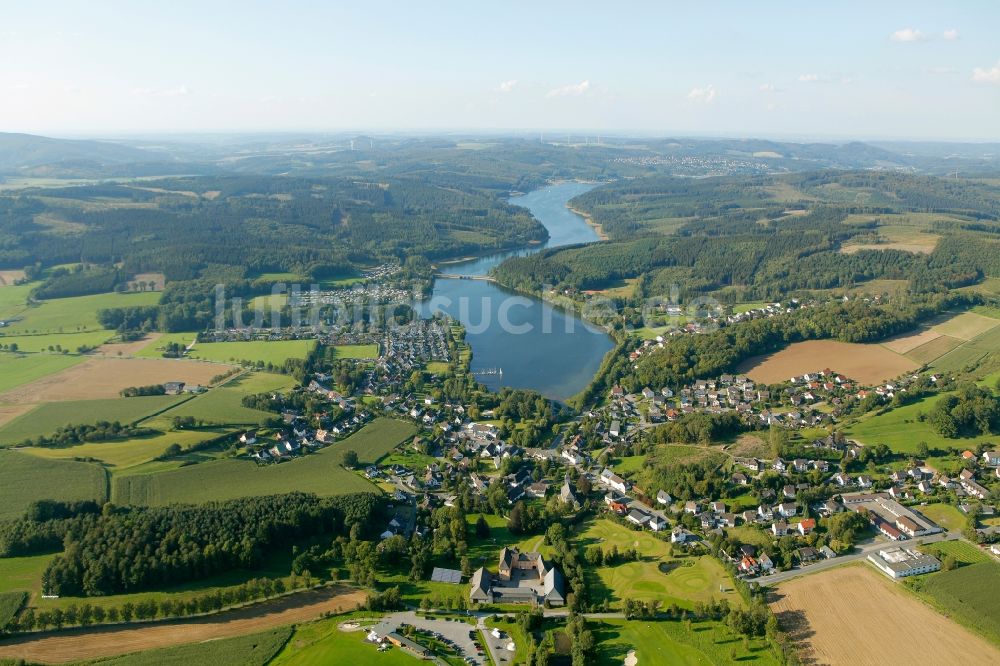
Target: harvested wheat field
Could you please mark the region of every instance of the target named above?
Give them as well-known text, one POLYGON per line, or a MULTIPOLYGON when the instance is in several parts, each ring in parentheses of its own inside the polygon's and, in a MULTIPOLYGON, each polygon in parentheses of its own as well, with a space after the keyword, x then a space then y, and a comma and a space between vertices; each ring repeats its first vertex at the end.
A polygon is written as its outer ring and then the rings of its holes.
POLYGON ((159 622, 116 627, 81 629, 14 639, 0 640, 0 658, 25 660, 32 663, 60 663, 90 660, 134 652, 255 633, 269 629, 315 619, 326 613, 341 613, 354 609, 367 598, 364 592, 336 587, 290 595, 281 599, 198 619, 159 622))
POLYGON ((13 285, 15 281, 23 279, 26 273, 22 270, 0 270, 0 287, 4 286, 13 285))
POLYGON ((745 374, 755 381, 769 384, 787 381, 794 376, 821 371, 828 368, 866 385, 873 385, 919 367, 916 363, 877 344, 860 344, 823 340, 815 340, 793 344, 776 353, 753 357, 742 363, 736 370, 741 374, 745 374))
POLYGON ((34 406, 30 404, 20 404, 18 405, 0 405, 0 426, 5 424, 30 411, 34 406))
POLYGON ((833 569, 780 584, 772 594, 769 604, 781 626, 799 647, 803 664, 899 665, 957 663, 962 664, 1000 664, 1000 650, 956 623, 941 615, 871 567, 864 564, 833 569))
POLYGON ((154 332, 146 335, 139 340, 128 342, 111 342, 103 344, 96 348, 93 353, 95 355, 116 357, 119 356, 132 356, 161 338, 163 334, 154 332))
POLYGON ((90 399, 118 398, 121 390, 128 387, 158 384, 171 381, 182 381, 188 384, 208 385, 213 378, 229 370, 232 366, 216 363, 183 359, 150 359, 94 357, 65 370, 17 387, 0 395, 0 403, 11 404, 21 404, 90 399))
POLYGON ((904 354, 925 344, 933 341, 942 336, 941 333, 931 329, 921 329, 915 332, 906 333, 889 338, 883 341, 881 344, 891 351, 900 354, 904 354))

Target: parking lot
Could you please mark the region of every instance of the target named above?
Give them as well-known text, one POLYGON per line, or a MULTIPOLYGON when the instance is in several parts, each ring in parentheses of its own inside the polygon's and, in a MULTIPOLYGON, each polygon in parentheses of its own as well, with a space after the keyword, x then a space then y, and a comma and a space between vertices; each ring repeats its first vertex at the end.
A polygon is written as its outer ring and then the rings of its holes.
POLYGON ((474 645, 481 640, 478 632, 474 626, 466 622, 453 620, 449 621, 443 618, 432 619, 423 617, 414 612, 398 612, 386 616, 372 628, 382 637, 399 629, 401 625, 406 624, 414 627, 419 630, 431 633, 457 651, 468 663, 478 666, 484 666, 487 662, 485 654, 478 654, 483 651, 474 645), (470 637, 470 630, 473 634, 474 638, 470 637))

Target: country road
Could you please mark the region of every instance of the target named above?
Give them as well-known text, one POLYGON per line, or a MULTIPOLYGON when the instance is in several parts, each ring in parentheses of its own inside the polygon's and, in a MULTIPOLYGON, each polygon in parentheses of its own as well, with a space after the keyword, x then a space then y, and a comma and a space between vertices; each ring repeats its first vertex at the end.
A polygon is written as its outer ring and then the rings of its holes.
POLYGON ((903 542, 873 541, 860 546, 856 552, 831 559, 825 559, 809 565, 775 573, 770 575, 747 579, 747 582, 752 582, 763 586, 774 585, 797 577, 822 571, 865 558, 870 554, 888 546, 897 545, 917 545, 949 539, 961 538, 959 533, 940 533, 908 540, 903 542))

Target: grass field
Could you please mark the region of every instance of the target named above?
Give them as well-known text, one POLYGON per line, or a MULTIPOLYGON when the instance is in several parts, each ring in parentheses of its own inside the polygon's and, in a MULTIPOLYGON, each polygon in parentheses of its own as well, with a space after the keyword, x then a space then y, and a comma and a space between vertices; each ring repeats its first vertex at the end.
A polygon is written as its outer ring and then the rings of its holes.
POLYGON ((291 627, 283 627, 265 632, 236 637, 141 652, 92 662, 96 666, 188 666, 192 664, 211 664, 215 666, 263 666, 271 661, 284 647, 294 632, 291 627))
POLYGON ((27 594, 23 591, 19 592, 0 592, 0 629, 4 628, 12 621, 13 621, 27 600, 27 594))
POLYGON ((739 365, 737 372, 747 375, 758 382, 771 383, 786 381, 791 377, 830 368, 864 384, 872 385, 897 376, 904 372, 916 369, 918 364, 877 344, 858 344, 824 340, 813 340, 793 344, 776 353, 751 358, 739 365))
MULTIPOLYGON (((121 470, 141 465, 162 454, 169 445, 176 443, 186 447, 225 434, 228 430, 220 428, 171 431, 149 437, 107 442, 89 442, 69 447, 49 448, 32 447, 23 451, 32 455, 47 459, 93 458, 112 468, 116 475, 121 470)), ((158 463, 167 467, 180 465, 180 460, 158 463)))
POLYGON ((949 531, 958 530, 962 529, 965 524, 965 516, 955 507, 951 505, 942 503, 936 503, 918 507, 917 510, 935 523, 949 531))
POLYGON ((44 404, 0 427, 0 445, 11 445, 20 443, 26 439, 50 434, 58 427, 71 424, 93 424, 102 420, 111 422, 132 423, 168 408, 184 398, 180 396, 145 396, 141 397, 54 402, 44 404))
POLYGON ((151 305, 158 304, 161 293, 157 292, 142 292, 140 293, 113 293, 48 300, 24 309, 18 314, 24 320, 15 322, 4 329, 8 334, 41 333, 69 333, 87 331, 98 331, 103 329, 96 317, 97 309, 151 305))
POLYGON ((63 370, 82 361, 82 357, 71 355, 49 354, 20 354, 0 353, 0 392, 34 381, 43 377, 63 370))
POLYGON ((15 285, 6 284, 0 287, 0 319, 8 319, 17 316, 27 308, 26 301, 32 289, 37 286, 37 283, 13 286, 15 285))
POLYGON ((599 545, 606 550, 613 545, 620 550, 635 547, 642 556, 639 561, 597 568, 587 572, 587 583, 592 596, 597 599, 607 598, 615 606, 627 597, 647 601, 657 599, 665 605, 676 604, 681 607, 690 608, 697 602, 707 602, 713 599, 725 599, 735 607, 743 606, 743 600, 736 591, 732 580, 717 561, 707 556, 672 560, 670 544, 647 532, 636 532, 608 520, 598 519, 585 523, 585 530, 575 539, 582 550, 591 545, 599 545), (668 573, 661 570, 662 564, 668 573))
POLYGON ((315 344, 315 340, 284 340, 278 341, 197 343, 189 353, 187 357, 220 362, 239 361, 259 362, 267 364, 281 365, 290 358, 305 358, 315 344))
POLYGON ((55 554, 47 554, 26 557, 0 558, 0 593, 5 593, 13 591, 22 591, 34 595, 40 594, 42 574, 55 554))
POLYGON ((588 629, 592 630, 598 647, 597 665, 606 666, 621 666, 630 650, 634 650, 639 665, 670 666, 720 665, 736 663, 759 664, 779 664, 777 658, 762 638, 749 641, 749 650, 744 648, 742 637, 736 635, 722 623, 708 621, 692 623, 690 632, 681 621, 641 621, 603 620, 587 622, 588 629))
POLYGON ((373 344, 369 345, 338 345, 333 347, 336 358, 355 359, 373 359, 378 358, 378 345, 373 344))
POLYGON ((0 335, 0 344, 17 344, 20 352, 45 352, 59 348, 75 354, 80 347, 96 347, 106 342, 115 335, 113 331, 99 330, 94 331, 66 333, 47 333, 35 335, 0 335))
POLYGON ((971 312, 967 312, 955 316, 945 322, 935 325, 932 330, 936 331, 940 334, 964 340, 970 340, 1000 325, 1000 320, 971 312))
POLYGON ((283 391, 295 385, 295 380, 290 376, 271 373, 259 373, 255 372, 237 378, 192 399, 166 412, 158 419, 152 421, 149 425, 155 427, 166 428, 172 418, 189 416, 207 423, 229 425, 258 425, 277 415, 273 413, 247 408, 242 405, 242 398, 246 395, 275 391, 283 391))
POLYGON ((113 501, 122 504, 161 505, 177 502, 202 502, 299 491, 325 496, 376 491, 376 487, 358 475, 341 467, 343 450, 354 449, 363 457, 389 449, 413 435, 415 430, 411 424, 388 419, 379 419, 353 435, 318 452, 284 463, 260 467, 247 458, 218 460, 156 473, 114 477, 112 491, 113 501))
POLYGON ((942 335, 907 352, 905 356, 911 360, 921 365, 929 364, 961 345, 964 341, 948 336, 942 335))
MULTIPOLYGON (((860 564, 832 569, 781 583, 772 595, 770 604, 781 626, 798 646, 804 663, 853 664, 959 663, 976 664, 999 663, 1000 651, 923 603, 869 565, 860 564), (914 640, 914 630, 919 627, 919 635, 933 640, 914 640)), ((970 566, 955 571, 969 571, 970 566)))
POLYGON ((162 358, 164 350, 169 343, 175 343, 187 346, 196 339, 197 333, 166 333, 151 341, 134 354, 141 358, 162 358))
POLYGON ((335 618, 297 626, 291 638, 271 663, 274 666, 284 665, 295 666, 323 666, 327 664, 376 664, 380 666, 413 666, 420 662, 414 657, 396 648, 380 654, 373 645, 365 642, 365 631, 344 632, 339 629, 338 624, 343 620, 335 618))
POLYGON ((99 465, 83 462, 46 460, 16 451, 0 450, 0 520, 20 517, 32 502, 44 499, 63 500, 67 501, 92 499, 100 501, 107 499, 107 474, 99 465))
MULTIPOLYGON (((1000 587, 1000 565, 994 561, 980 561, 948 571, 930 574, 915 583, 914 587, 921 598, 927 599, 946 615, 984 637, 996 645, 1000 645, 1000 598, 996 595, 1000 587)), ((1000 663, 1000 650, 997 650, 993 663, 1000 663)))
POLYGON ((938 235, 925 232, 921 229, 907 226, 878 226, 878 233, 883 242, 868 244, 850 241, 844 244, 840 251, 844 253, 853 253, 864 249, 879 250, 898 250, 907 252, 928 254, 933 251, 940 239, 938 235))
POLYGON ((902 453, 915 453, 917 444, 922 441, 927 443, 930 448, 947 449, 953 447, 974 446, 983 437, 947 438, 936 433, 929 423, 918 421, 919 413, 929 414, 943 395, 931 395, 905 406, 893 409, 883 414, 862 419, 844 428, 845 434, 867 445, 886 444, 894 451, 902 453))

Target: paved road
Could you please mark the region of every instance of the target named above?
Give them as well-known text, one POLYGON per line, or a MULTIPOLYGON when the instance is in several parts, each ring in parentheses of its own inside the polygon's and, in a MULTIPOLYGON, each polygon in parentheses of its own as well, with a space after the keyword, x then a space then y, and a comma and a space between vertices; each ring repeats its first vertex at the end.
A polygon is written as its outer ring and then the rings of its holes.
POLYGON ((940 533, 899 542, 871 541, 863 544, 853 553, 826 560, 821 560, 813 564, 747 580, 762 585, 774 585, 802 575, 814 573, 864 558, 870 554, 888 546, 897 545, 910 546, 950 539, 960 538, 958 533, 940 533))

